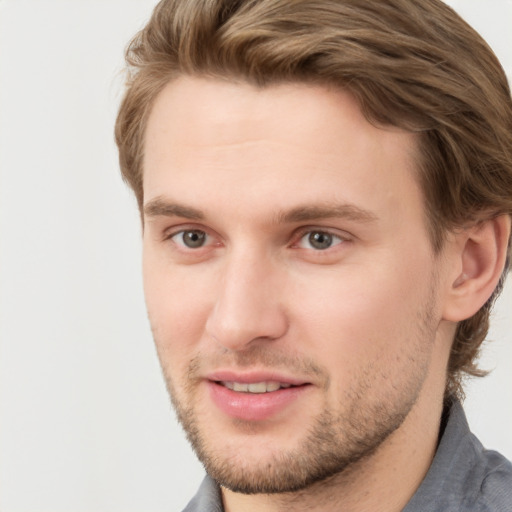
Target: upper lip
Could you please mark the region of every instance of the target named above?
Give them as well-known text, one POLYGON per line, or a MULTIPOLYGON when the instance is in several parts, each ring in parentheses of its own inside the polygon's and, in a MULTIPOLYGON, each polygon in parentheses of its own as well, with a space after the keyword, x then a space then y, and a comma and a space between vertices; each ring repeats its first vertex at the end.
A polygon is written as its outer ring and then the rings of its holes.
POLYGON ((205 378, 214 382, 234 382, 247 384, 265 382, 276 382, 284 384, 288 384, 294 386, 309 384, 310 382, 299 377, 292 377, 276 371, 259 371, 239 372, 231 370, 220 370, 209 373, 205 378))

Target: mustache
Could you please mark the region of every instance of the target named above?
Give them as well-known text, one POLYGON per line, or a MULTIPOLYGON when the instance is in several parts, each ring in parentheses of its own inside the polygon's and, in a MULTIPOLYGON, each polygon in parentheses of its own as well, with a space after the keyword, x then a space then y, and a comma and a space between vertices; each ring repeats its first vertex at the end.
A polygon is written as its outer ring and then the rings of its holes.
POLYGON ((304 377, 310 376, 328 388, 330 381, 329 374, 326 368, 316 362, 312 358, 283 352, 283 350, 265 345, 254 345, 242 351, 232 351, 228 349, 223 349, 210 354, 200 353, 193 357, 188 366, 187 376, 189 381, 200 380, 205 372, 219 368, 246 369, 252 367, 261 367, 271 371, 282 371, 304 377))

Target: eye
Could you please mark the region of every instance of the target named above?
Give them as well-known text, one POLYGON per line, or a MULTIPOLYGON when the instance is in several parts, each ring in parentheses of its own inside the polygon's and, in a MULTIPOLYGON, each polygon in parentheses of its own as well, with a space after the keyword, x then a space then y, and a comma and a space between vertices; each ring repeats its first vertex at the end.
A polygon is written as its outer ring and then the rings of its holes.
POLYGON ((308 249, 313 249, 319 251, 325 250, 330 248, 343 242, 343 239, 335 235, 325 231, 315 230, 317 231, 310 231, 304 234, 299 240, 298 247, 308 249))
POLYGON ((177 233, 176 233, 169 238, 177 244, 182 247, 189 249, 197 249, 203 247, 208 241, 208 235, 204 231, 200 230, 183 230, 177 233))

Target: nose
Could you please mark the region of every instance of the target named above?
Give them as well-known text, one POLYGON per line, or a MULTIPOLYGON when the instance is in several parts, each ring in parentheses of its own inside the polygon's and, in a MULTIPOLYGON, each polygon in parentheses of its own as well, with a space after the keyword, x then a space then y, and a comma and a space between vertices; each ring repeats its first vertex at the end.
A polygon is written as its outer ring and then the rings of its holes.
POLYGON ((206 333, 223 347, 235 351, 241 351, 258 341, 268 341, 275 340, 283 336, 288 328, 288 319, 281 300, 283 293, 282 273, 270 259, 245 253, 231 256, 223 264, 223 268, 218 281, 214 303, 206 323, 206 333))

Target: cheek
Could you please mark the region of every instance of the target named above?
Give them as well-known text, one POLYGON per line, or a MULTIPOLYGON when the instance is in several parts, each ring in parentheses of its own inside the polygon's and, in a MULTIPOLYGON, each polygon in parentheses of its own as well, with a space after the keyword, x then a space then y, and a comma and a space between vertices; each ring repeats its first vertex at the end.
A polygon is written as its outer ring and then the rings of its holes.
POLYGON ((347 272, 333 273, 324 280, 314 279, 314 286, 305 279, 301 280, 302 299, 294 314, 298 327, 298 332, 302 332, 310 346, 324 363, 333 368, 343 368, 343 375, 348 381, 352 375, 372 365, 383 366, 396 365, 404 353, 410 351, 417 341, 423 334, 421 325, 429 313, 432 282, 426 277, 430 266, 426 266, 421 280, 415 279, 417 272, 416 264, 394 269, 390 267, 353 267, 347 272))
POLYGON ((145 255, 143 272, 144 278, 144 290, 148 315, 154 339, 161 362, 165 366, 187 365, 203 335, 208 312, 206 291, 207 287, 202 275, 191 276, 179 268, 163 264, 145 255))

